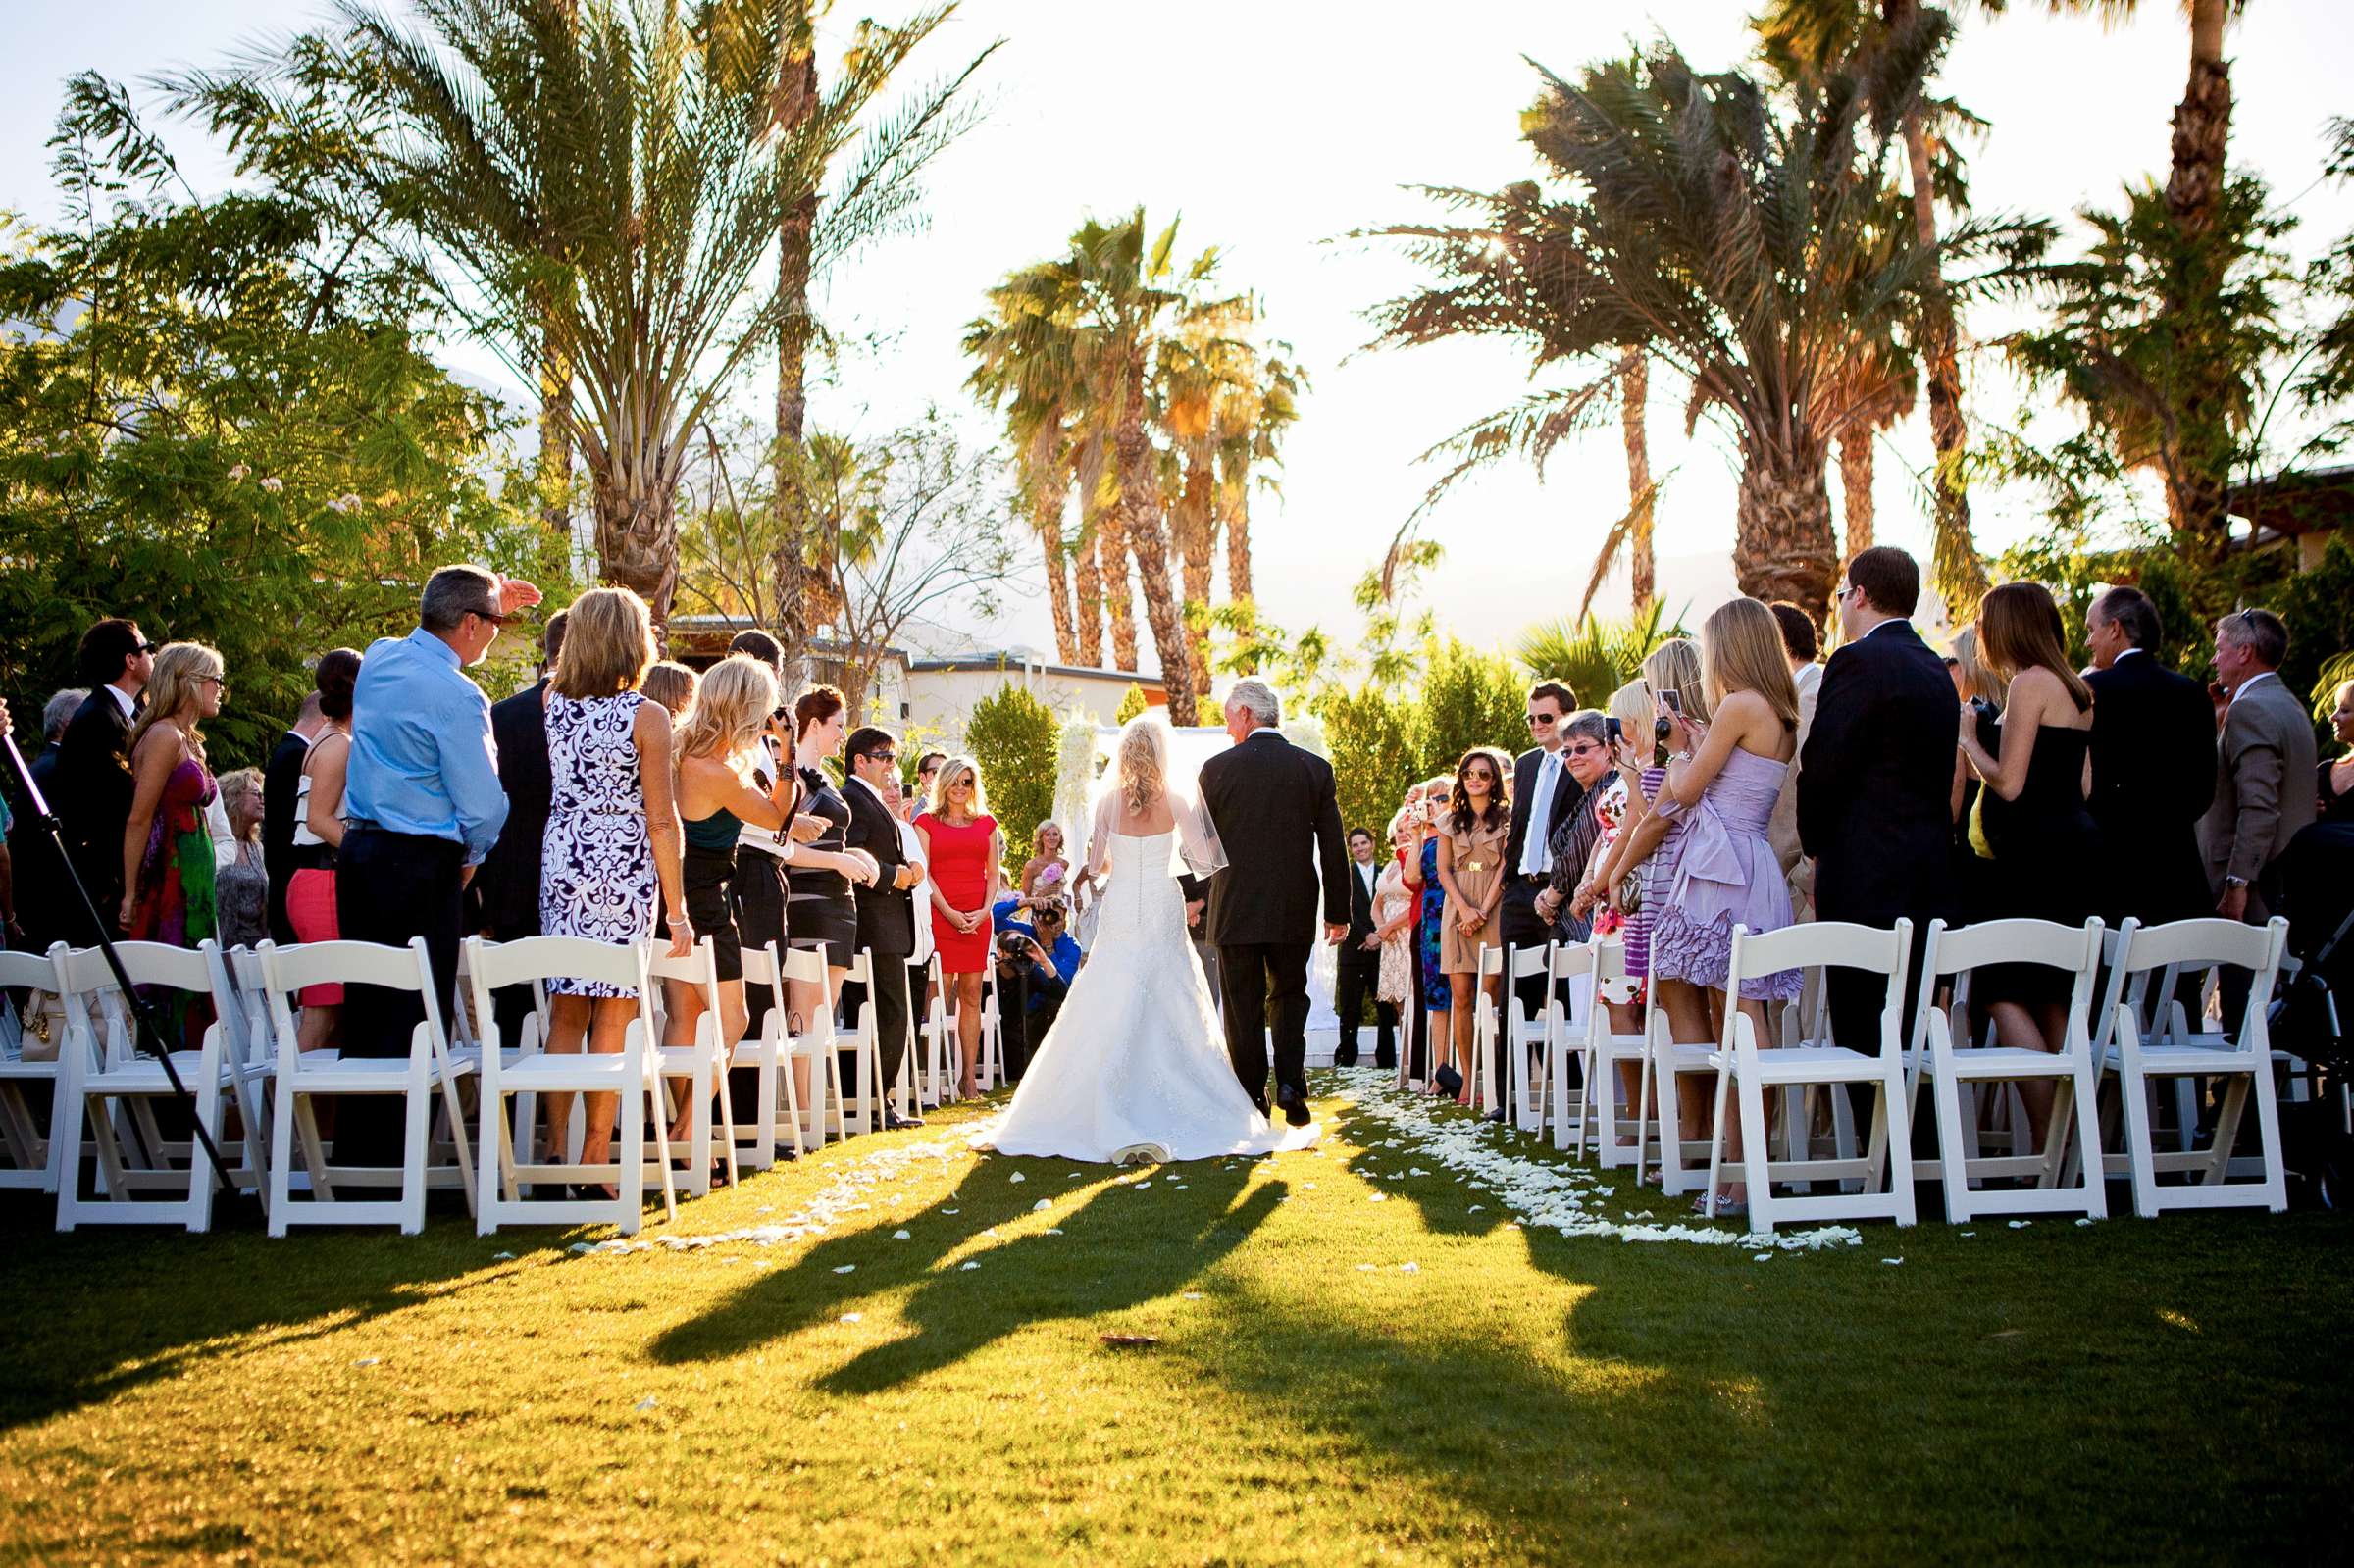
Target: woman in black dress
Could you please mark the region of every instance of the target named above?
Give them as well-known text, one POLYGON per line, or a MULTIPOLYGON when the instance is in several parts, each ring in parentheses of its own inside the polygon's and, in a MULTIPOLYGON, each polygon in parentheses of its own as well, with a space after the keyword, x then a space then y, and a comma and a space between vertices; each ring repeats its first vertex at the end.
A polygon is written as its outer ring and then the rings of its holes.
MULTIPOLYGON (((870 886, 877 876, 877 864, 868 852, 845 845, 850 808, 818 761, 841 752, 848 719, 844 694, 829 685, 815 685, 802 692, 794 704, 796 766, 802 791, 797 812, 825 820, 826 831, 794 854, 788 867, 787 936, 791 948, 823 951, 828 970, 826 1004, 836 999, 855 950, 857 920, 851 880, 870 886)), ((788 997, 796 1033, 810 1014, 811 999, 797 994, 788 997)))
MULTIPOLYGON (((1974 837, 1992 856, 1978 883, 1972 919, 2033 918, 2079 927, 2096 912, 2099 832, 2087 809, 2092 692, 2067 661, 2062 619, 2047 590, 2035 583, 2014 582, 1986 593, 1977 618, 1981 656, 2009 683, 1999 727, 1999 754, 1982 745, 1980 714, 1966 706, 1961 711, 1960 747, 1983 787, 1974 837)), ((2071 973, 2041 965, 1997 965, 1973 974, 1970 998, 1992 1018, 2000 1044, 2056 1052, 2064 1046, 2071 973)), ((2043 1146, 2052 1117, 2053 1087, 2047 1081, 2020 1085, 2036 1146, 2043 1146)))

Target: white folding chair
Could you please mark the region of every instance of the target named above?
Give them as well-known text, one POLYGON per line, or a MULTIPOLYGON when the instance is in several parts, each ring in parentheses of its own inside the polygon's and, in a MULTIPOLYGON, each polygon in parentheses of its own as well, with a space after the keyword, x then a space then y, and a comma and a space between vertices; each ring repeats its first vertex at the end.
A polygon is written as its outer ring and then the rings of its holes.
POLYGON ((853 985, 860 986, 860 1000, 847 1025, 852 1060, 851 1080, 842 1098, 844 1118, 854 1118, 856 1133, 873 1132, 884 1124, 886 1087, 881 1082, 879 1034, 872 977, 876 956, 868 950, 857 950, 844 977, 844 989, 853 985))
POLYGON ((1532 1018, 1519 992, 1520 982, 1547 980, 1552 971, 1555 943, 1526 947, 1510 945, 1481 949, 1474 1000, 1474 1069, 1479 1081, 1477 1088, 1483 1115, 1506 1108, 1501 1068, 1508 1059, 1511 1065, 1514 1123, 1523 1130, 1542 1131, 1543 1101, 1538 1093, 1533 1127, 1529 1108, 1532 1089, 1540 1080, 1557 1001, 1549 985, 1544 1003, 1532 1018), (1492 1001, 1486 991, 1491 979, 1501 981, 1500 1000, 1492 1001), (1532 1070, 1532 1049, 1537 1063, 1532 1070))
MULTIPOLYGON (((183 1146, 166 1140, 153 1114, 154 1104, 178 1099, 162 1063, 137 1049, 134 1023, 101 948, 67 951, 57 963, 68 1017, 50 1136, 59 1174, 57 1230, 71 1231, 80 1224, 179 1224, 195 1233, 209 1229, 217 1176, 193 1138, 183 1146), (95 1151, 103 1197, 82 1198, 78 1169, 85 1131, 95 1151), (170 1192, 167 1198, 140 1198, 145 1191, 170 1192)), ((195 1050, 179 1049, 166 1034, 171 1062, 191 1098, 194 1120, 218 1144, 223 1091, 235 1092, 232 1053, 219 1020, 237 1017, 216 944, 207 938, 197 950, 151 942, 118 942, 116 950, 133 986, 210 1003, 216 1014, 195 1050)))
MULTIPOLYGON (((799 1097, 798 1075, 788 1070, 782 1083, 796 1154, 824 1145, 829 1135, 846 1138, 848 1126, 840 1070, 840 1043, 833 993, 828 990, 797 1032, 791 1031, 789 1015, 783 1039, 786 1066, 805 1063, 810 1083, 810 1101, 804 1105, 799 1097)), ((782 982, 826 986, 829 979, 825 955, 816 950, 794 949, 781 955, 782 982)), ((779 985, 776 1004, 779 1015, 786 1015, 785 990, 779 985)))
POLYGON ((922 1054, 926 1100, 933 1106, 947 1105, 955 1100, 958 1075, 957 1044, 949 1024, 940 961, 936 952, 926 960, 927 992, 916 1028, 918 1044, 922 1054))
POLYGON ((1949 1223, 1965 1223, 1989 1214, 2074 1213, 2106 1218, 2105 1187, 2091 1158, 2068 1159, 2072 1138, 2083 1156, 2097 1148, 2097 1095, 2088 1023, 2102 949, 2103 924, 2096 918, 2079 929, 2038 920, 2014 918, 1949 931, 1940 919, 1927 927, 1920 990, 1911 1033, 1913 1065, 1906 1099, 1909 1117, 1922 1080, 1929 1086, 1938 1137, 1937 1170, 1949 1223), (2059 1051, 1971 1043, 1968 1023, 1970 976, 1994 964, 2037 966, 2072 974, 2065 1041, 2059 1051), (2040 1081, 2052 1085, 2055 1099, 2045 1147, 2025 1154, 1981 1157, 1975 1150, 1974 1104, 1966 1091, 2040 1081), (1938 982, 1954 979, 1958 993, 1949 1013, 1934 1005, 1938 982), (2032 1188, 1987 1189, 1978 1183, 2029 1179, 2032 1188), (2064 1169, 2077 1173, 2073 1183, 2061 1185, 2064 1169))
POLYGON ((259 956, 253 949, 240 945, 220 955, 226 972, 226 987, 236 1016, 224 1018, 224 1050, 230 1057, 241 1132, 242 1166, 231 1166, 231 1180, 241 1189, 254 1190, 267 1212, 270 1203, 269 1151, 271 1146, 270 1088, 276 1070, 274 1034, 259 956))
POLYGON ((1908 1128, 1905 1118, 1903 1005, 1912 924, 1903 919, 1887 931, 1844 923, 1813 922, 1755 936, 1736 924, 1732 936, 1723 1043, 1710 1058, 1717 1073, 1707 1205, 1712 1218, 1717 1208, 1727 1111, 1741 1116, 1743 1172, 1752 1232, 1770 1233, 1775 1224, 1821 1219, 1893 1218, 1900 1227, 1916 1223, 1908 1128), (1826 1041, 1788 1046, 1764 1046, 1748 1014, 1734 1002, 1745 980, 1792 969, 1857 969, 1885 979, 1876 1051, 1826 1041), (1864 1084, 1874 1090, 1874 1113, 1868 1153, 1856 1158, 1772 1160, 1764 1099, 1767 1089, 1864 1084), (1861 1190, 1775 1196, 1775 1182, 1853 1181, 1861 1190))
MULTIPOLYGON (((650 1101, 656 1156, 651 1164, 661 1186, 666 1219, 675 1219, 675 1183, 662 1100, 647 944, 608 945, 575 937, 541 936, 493 945, 472 936, 466 942, 469 982, 481 1036, 478 1234, 490 1235, 505 1223, 614 1223, 626 1236, 639 1231, 649 1163, 645 1156, 645 1125, 650 1101), (490 996, 499 986, 572 978, 635 989, 639 1003, 619 1052, 540 1052, 505 1061, 490 996), (534 1161, 535 1124, 508 1120, 508 1097, 555 1094, 618 1093, 617 1161, 612 1166, 566 1163, 564 1150, 551 1148, 548 1162, 534 1161), (610 1179, 618 1189, 615 1198, 523 1198, 525 1182, 602 1185, 610 1179)), ((575 1123, 585 1120, 586 1106, 576 1106, 575 1123)))
MULTIPOLYGON (((777 1159, 778 1113, 787 1015, 782 971, 775 943, 742 950, 743 981, 748 996, 764 989, 774 999, 753 1032, 732 1045, 728 1057, 730 1067, 753 1071, 755 1080, 750 1122, 737 1122, 732 1102, 728 1118, 738 1168, 757 1172, 771 1168, 777 1159)), ((797 1151, 799 1141, 796 1128, 793 1140, 797 1151)))
MULTIPOLYGON (((1660 1186, 1665 1195, 1681 1195, 1697 1187, 1700 1165, 1710 1156, 1707 1138, 1682 1138, 1683 1079, 1694 1074, 1714 1074, 1716 1047, 1707 1042, 1675 1042, 1669 1018, 1653 1000, 1645 1009, 1641 1082, 1636 1112, 1637 1147, 1656 1141, 1660 1186), (1656 1099, 1658 1114, 1656 1133, 1648 1123, 1649 1109, 1656 1099)), ((1647 995, 1656 997, 1656 980, 1647 988, 1647 995)))
POLYGON ((2111 983, 2113 1037, 2099 1059, 2102 1078, 2116 1074, 2125 1147, 2102 1159, 2105 1172, 2131 1178, 2136 1214, 2149 1218, 2165 1210, 2260 1205, 2277 1213, 2286 1208, 2285 1180, 2267 1012, 2285 947, 2287 921, 2277 917, 2262 928, 2212 917, 2144 928, 2129 919, 2123 928, 2111 983), (2193 1033, 2182 1027, 2177 1005, 2175 1027, 2147 1035, 2131 1003, 2114 1000, 2126 986, 2140 986, 2157 971, 2178 974, 2224 966, 2247 969, 2251 983, 2236 1040, 2220 1032, 2193 1033), (2152 1092, 2159 1082, 2227 1079, 2210 1148, 2161 1151, 2156 1146, 2152 1092), (2233 1150, 2251 1088, 2255 1097, 2261 1148, 2254 1180, 2230 1181, 2233 1150), (2194 1176, 2192 1185, 2160 1185, 2158 1177, 2175 1173, 2194 1176))
MULTIPOLYGON (((740 1182, 737 1131, 725 1082, 726 1069, 719 1046, 720 1018, 715 957, 709 936, 700 937, 687 956, 673 958, 657 942, 651 949, 648 967, 658 1042, 667 1040, 669 1018, 661 982, 676 982, 691 986, 703 994, 703 1010, 697 1021, 694 1039, 687 1045, 656 1044, 666 1090, 676 1080, 686 1079, 691 1132, 684 1157, 689 1161, 684 1188, 691 1196, 706 1196, 711 1189, 714 1149, 714 1099, 718 1100, 718 1145, 731 1188, 740 1182)), ((674 1090, 665 1094, 670 1112, 677 1110, 674 1090)), ((674 1158, 683 1152, 673 1144, 671 1151, 674 1158)))
POLYGON ((1608 937, 1598 947, 1595 971, 1595 1003, 1590 1007, 1585 1049, 1586 1081, 1581 1093, 1580 1127, 1593 1126, 1598 1163, 1607 1170, 1632 1164, 1640 1177, 1648 1156, 1644 1108, 1648 1103, 1648 1039, 1657 1010, 1648 986, 1637 1031, 1629 1034, 1614 1033, 1604 996, 1605 989, 1627 981, 1623 943, 1608 937), (1624 1106, 1618 1067, 1628 1062, 1643 1068, 1642 1085, 1633 1106, 1624 1106), (1632 1119, 1636 1138, 1631 1144, 1621 1138, 1622 1124, 1632 1119))
POLYGON ((1583 1148, 1589 1132, 1583 1113, 1585 1074, 1590 1073, 1591 1016, 1599 1008, 1594 979, 1602 943, 1591 940, 1577 943, 1556 943, 1552 948, 1547 1009, 1542 1042, 1541 1067, 1523 1099, 1523 1127, 1542 1135, 1550 1121, 1557 1149, 1583 1148), (1580 1077, 1578 1113, 1571 1116, 1568 1067, 1575 1061, 1580 1077), (1534 1127, 1529 1126, 1528 1112, 1533 1103, 1534 1127), (1570 998, 1565 1011, 1560 999, 1570 998))
POLYGON ((337 939, 281 948, 267 939, 257 951, 276 1044, 275 1106, 270 1181, 269 1233, 282 1239, 293 1224, 394 1224, 406 1236, 423 1232, 428 1187, 452 1184, 466 1192, 470 1210, 478 1206, 458 1084, 465 1071, 452 1061, 426 941, 414 936, 405 947, 337 939), (299 991, 312 986, 363 985, 418 995, 423 1009, 405 1058, 352 1057, 333 1049, 301 1050, 297 1017, 299 991), (405 1105, 401 1165, 366 1168, 333 1165, 317 1126, 313 1102, 318 1096, 398 1095, 405 1105), (436 1170, 430 1162, 430 1135, 437 1110, 449 1119, 455 1161, 436 1170), (335 1195, 337 1182, 353 1186, 397 1186, 397 1198, 352 1199, 335 1195), (294 1202, 291 1182, 297 1140, 311 1182, 308 1200, 294 1202))
MULTIPOLYGON (((26 1086, 47 1085, 54 1101, 62 1051, 45 1059, 26 1059, 24 1047, 27 1021, 16 1019, 12 1004, 0 995, 0 1009, 10 1012, 7 1048, 0 1052, 0 1146, 5 1148, 9 1163, 0 1173, 0 1189, 36 1189, 52 1194, 58 1190, 58 1169, 48 1132, 24 1095, 26 1086)), ((0 950, 0 989, 27 991, 51 997, 62 990, 56 962, 68 951, 61 942, 44 955, 0 950)))

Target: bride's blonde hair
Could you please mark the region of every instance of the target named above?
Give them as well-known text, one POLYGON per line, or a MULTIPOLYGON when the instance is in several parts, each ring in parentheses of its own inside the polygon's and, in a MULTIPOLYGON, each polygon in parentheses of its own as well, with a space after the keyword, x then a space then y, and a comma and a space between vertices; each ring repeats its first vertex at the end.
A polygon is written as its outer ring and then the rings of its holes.
POLYGON ((1118 740, 1115 763, 1119 792, 1131 814, 1143 815, 1151 801, 1165 790, 1168 748, 1166 726, 1156 713, 1146 713, 1129 720, 1118 740))

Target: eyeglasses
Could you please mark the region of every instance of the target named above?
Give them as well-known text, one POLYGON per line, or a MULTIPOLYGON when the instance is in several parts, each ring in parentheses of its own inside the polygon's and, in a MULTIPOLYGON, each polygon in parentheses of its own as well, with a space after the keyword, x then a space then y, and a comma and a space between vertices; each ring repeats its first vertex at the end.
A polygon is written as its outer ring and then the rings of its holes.
POLYGON ((502 629, 514 618, 498 612, 496 609, 482 609, 478 608, 468 612, 489 623, 494 627, 502 629))
POLYGON ((216 686, 220 695, 224 698, 228 695, 230 687, 224 676, 204 675, 196 678, 199 683, 208 683, 216 686))
POLYGON ((1559 716, 1554 714, 1528 713, 1527 718, 1527 724, 1532 728, 1555 724, 1559 722, 1559 716))
POLYGON ((1604 752, 1607 748, 1599 743, 1589 742, 1582 742, 1568 746, 1568 754, 1572 756, 1582 756, 1587 754, 1604 752))
POLYGON ((1834 601, 1844 603, 1854 591, 1852 585, 1842 585, 1834 595, 1834 601))
POLYGON ((136 645, 132 651, 138 654, 151 654, 157 651, 160 645, 152 641, 142 641, 136 645))
POLYGON ((886 765, 896 765, 897 758, 896 751, 878 751, 869 753, 866 760, 882 763, 886 765))

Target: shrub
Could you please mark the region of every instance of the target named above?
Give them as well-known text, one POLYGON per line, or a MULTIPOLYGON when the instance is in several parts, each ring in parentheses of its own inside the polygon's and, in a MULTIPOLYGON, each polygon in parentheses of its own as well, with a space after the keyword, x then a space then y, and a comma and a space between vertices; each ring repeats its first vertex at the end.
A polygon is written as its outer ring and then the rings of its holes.
POLYGON ((1009 850, 1026 843, 1037 823, 1053 815, 1062 727, 1052 711, 1026 687, 1009 683, 975 704, 965 728, 965 748, 978 764, 991 812, 1003 829, 1009 850))

